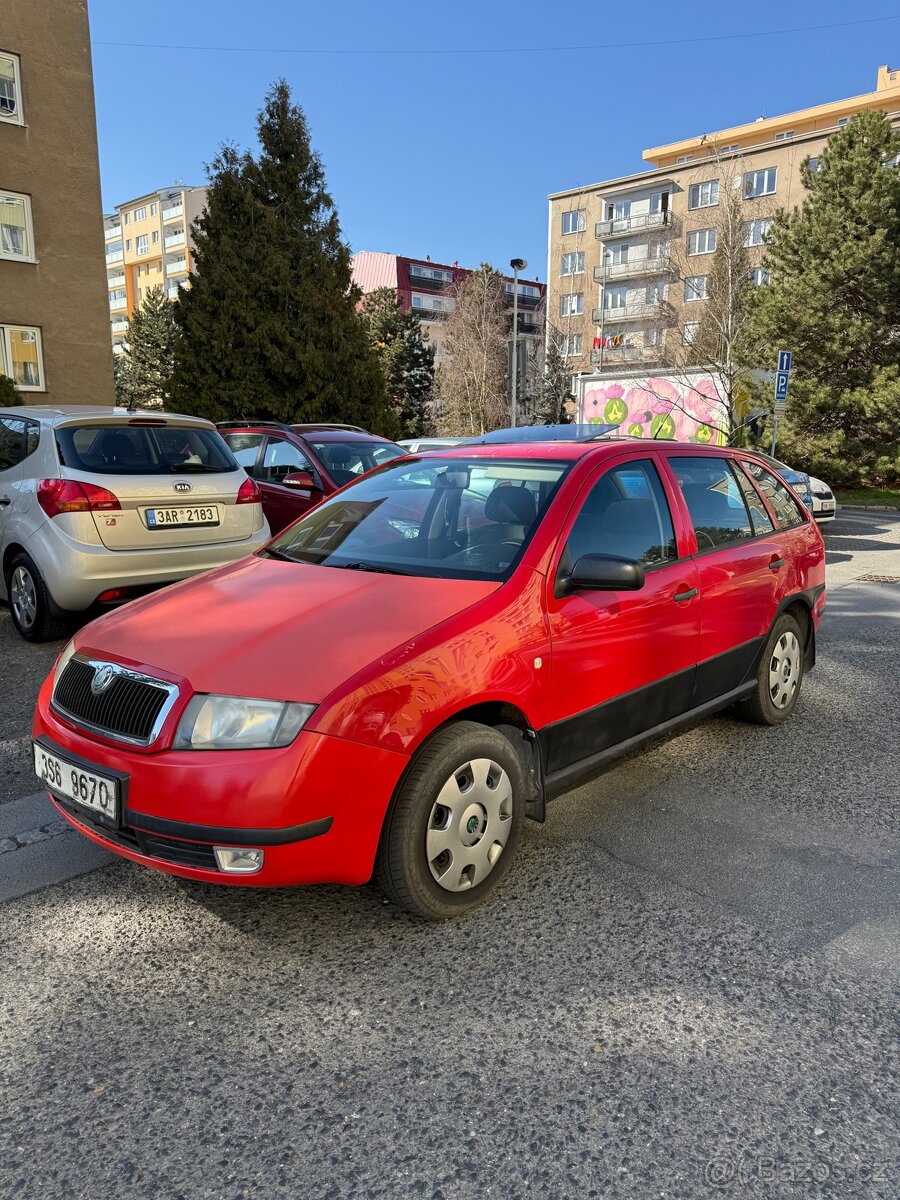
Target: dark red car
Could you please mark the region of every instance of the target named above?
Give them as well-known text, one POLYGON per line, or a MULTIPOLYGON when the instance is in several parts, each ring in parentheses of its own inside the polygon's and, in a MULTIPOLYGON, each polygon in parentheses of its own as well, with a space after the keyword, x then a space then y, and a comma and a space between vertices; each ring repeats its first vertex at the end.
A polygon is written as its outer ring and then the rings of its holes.
POLYGON ((814 664, 816 632, 826 599, 823 539, 807 508, 767 464, 747 452, 666 442, 590 442, 467 446, 393 461, 319 504, 257 554, 106 614, 74 636, 41 690, 34 722, 35 766, 59 810, 85 835, 137 863, 207 882, 270 886, 325 882, 364 883, 375 873, 390 897, 418 914, 440 919, 456 915, 487 897, 511 864, 525 815, 543 820, 545 799, 596 773, 617 756, 734 703, 754 722, 775 726, 794 712, 805 671, 814 664))
POLYGON ((376 467, 408 452, 401 447, 356 426, 335 424, 307 424, 289 425, 263 421, 220 423, 217 427, 240 464, 257 483, 262 494, 263 512, 274 535, 338 488, 376 467))

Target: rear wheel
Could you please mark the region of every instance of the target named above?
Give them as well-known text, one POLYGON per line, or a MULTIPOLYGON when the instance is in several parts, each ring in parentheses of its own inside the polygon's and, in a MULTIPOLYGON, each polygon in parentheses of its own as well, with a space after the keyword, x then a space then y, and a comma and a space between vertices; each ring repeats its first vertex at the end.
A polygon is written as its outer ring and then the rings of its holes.
POLYGON ((41 642, 63 637, 67 631, 67 621, 54 611, 46 585, 38 569, 31 558, 26 553, 20 553, 12 561, 7 578, 7 590, 12 618, 15 625, 22 637, 31 642, 41 642))
POLYGON ((771 726, 781 723, 791 715, 799 696, 804 670, 803 636, 799 623, 791 614, 785 613, 777 620, 768 640, 758 669, 756 689, 740 706, 744 715, 754 723, 771 726))
POLYGON ((376 868, 377 880, 388 897, 412 913, 433 920, 445 920, 465 913, 485 900, 495 889, 510 866, 521 831, 524 811, 525 774, 519 753, 502 733, 474 722, 460 721, 437 733, 418 754, 391 803, 382 833, 376 868))

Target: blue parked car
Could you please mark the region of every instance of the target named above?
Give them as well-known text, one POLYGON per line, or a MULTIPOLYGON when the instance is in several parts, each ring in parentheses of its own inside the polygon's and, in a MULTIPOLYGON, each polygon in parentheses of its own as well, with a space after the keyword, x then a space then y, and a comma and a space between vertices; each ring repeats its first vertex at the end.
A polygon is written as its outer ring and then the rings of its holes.
POLYGON ((778 474, 798 493, 811 513, 814 504, 811 480, 809 474, 790 467, 769 455, 755 449, 754 453, 769 463, 778 474))

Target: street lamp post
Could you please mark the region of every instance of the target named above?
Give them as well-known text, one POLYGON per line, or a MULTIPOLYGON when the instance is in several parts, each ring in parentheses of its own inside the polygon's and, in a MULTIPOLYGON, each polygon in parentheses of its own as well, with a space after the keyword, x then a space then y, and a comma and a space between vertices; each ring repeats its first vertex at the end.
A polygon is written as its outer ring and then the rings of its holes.
POLYGON ((514 298, 511 391, 510 418, 512 427, 517 427, 518 356, 518 273, 527 267, 527 261, 522 258, 512 258, 510 264, 514 273, 514 298))
POLYGON ((599 338, 600 342, 599 353, 598 373, 602 374, 604 362, 605 332, 606 282, 607 284, 608 261, 610 257, 610 251, 606 248, 602 248, 601 259, 602 267, 601 271, 600 298, 600 331, 599 338))

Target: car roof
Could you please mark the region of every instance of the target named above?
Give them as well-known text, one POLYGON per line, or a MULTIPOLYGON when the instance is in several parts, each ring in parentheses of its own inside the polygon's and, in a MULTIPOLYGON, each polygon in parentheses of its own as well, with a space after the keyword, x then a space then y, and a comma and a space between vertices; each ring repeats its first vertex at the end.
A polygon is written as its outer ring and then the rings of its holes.
POLYGON ((364 431, 356 431, 348 429, 340 429, 325 427, 300 426, 294 428, 296 433, 306 439, 324 442, 351 442, 355 443, 368 442, 396 444, 387 439, 375 434, 364 431))
POLYGON ((120 422, 124 424, 132 422, 152 422, 167 421, 190 422, 206 428, 214 428, 211 422, 202 417, 159 410, 132 410, 120 406, 98 405, 23 405, 0 410, 0 415, 25 417, 50 425, 60 425, 73 420, 120 422))
POLYGON ((640 447, 710 456, 734 455, 735 447, 705 446, 696 443, 659 439, 600 438, 592 441, 561 441, 469 444, 419 452, 414 456, 426 459, 486 457, 504 459, 545 459, 574 461, 588 456, 607 457, 624 448, 636 450, 640 447))

